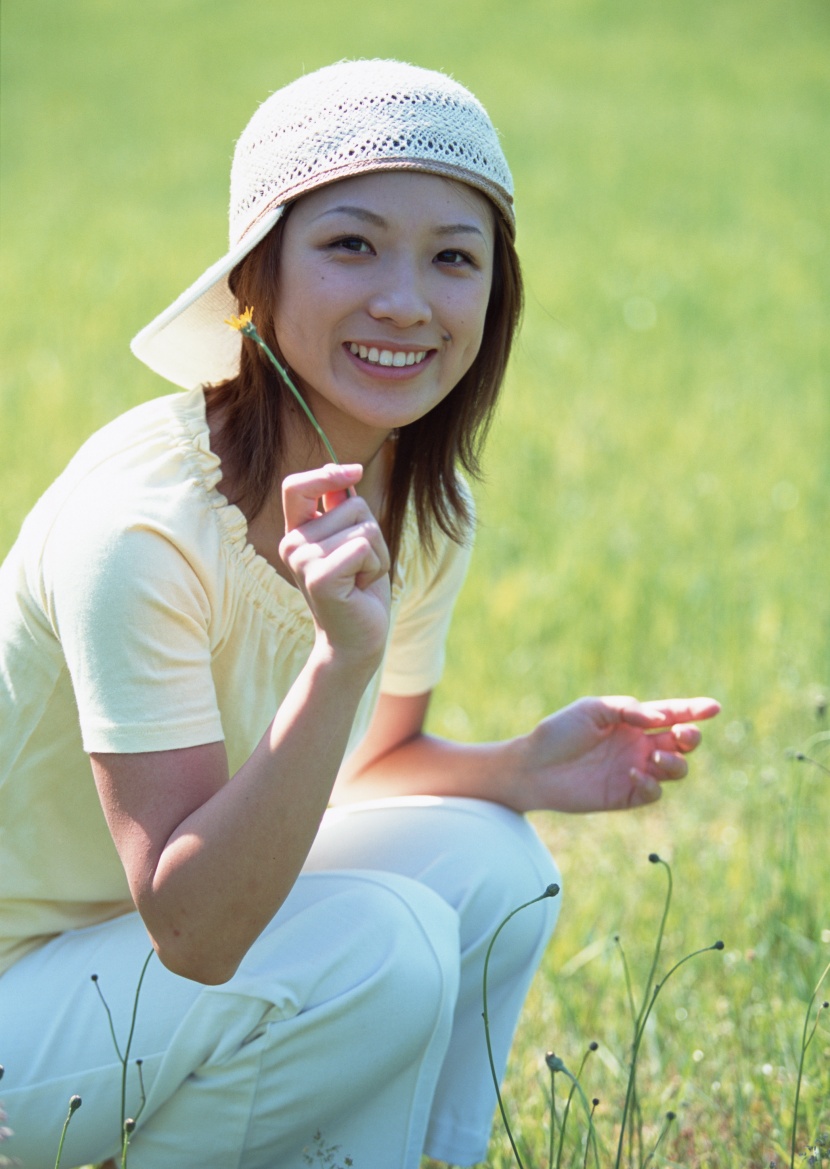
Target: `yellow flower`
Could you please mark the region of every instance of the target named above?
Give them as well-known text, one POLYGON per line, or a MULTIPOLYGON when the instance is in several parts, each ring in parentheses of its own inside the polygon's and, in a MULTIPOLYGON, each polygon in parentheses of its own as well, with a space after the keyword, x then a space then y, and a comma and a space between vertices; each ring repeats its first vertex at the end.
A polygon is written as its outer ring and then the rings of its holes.
POLYGON ((244 312, 239 316, 234 316, 225 319, 225 323, 231 327, 239 331, 244 331, 246 327, 252 324, 253 306, 246 308, 244 312))

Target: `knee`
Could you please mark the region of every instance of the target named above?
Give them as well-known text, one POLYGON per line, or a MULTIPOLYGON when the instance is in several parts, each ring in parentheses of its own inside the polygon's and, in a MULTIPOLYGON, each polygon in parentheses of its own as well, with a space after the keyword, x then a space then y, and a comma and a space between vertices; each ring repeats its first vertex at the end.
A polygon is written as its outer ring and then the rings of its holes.
POLYGON ((368 875, 357 894, 363 917, 362 937, 354 937, 355 948, 361 953, 364 967, 361 979, 353 987, 355 1013, 371 1020, 374 1035, 388 1035, 399 1053, 409 1050, 414 1056, 437 1029, 449 1032, 458 991, 460 972, 459 924, 457 914, 434 891, 408 879, 384 873, 383 879, 368 875))
MULTIPOLYGON (((458 910, 461 918, 462 944, 467 948, 479 938, 488 943, 499 926, 515 909, 541 897, 550 886, 561 886, 561 877, 555 862, 530 823, 523 817, 500 805, 478 802, 461 813, 467 815, 464 829, 459 834, 461 853, 457 859, 465 874, 465 886, 460 892, 458 910)), ((561 902, 561 892, 544 898, 511 919, 503 934, 505 946, 520 963, 542 949, 555 928, 561 902)))

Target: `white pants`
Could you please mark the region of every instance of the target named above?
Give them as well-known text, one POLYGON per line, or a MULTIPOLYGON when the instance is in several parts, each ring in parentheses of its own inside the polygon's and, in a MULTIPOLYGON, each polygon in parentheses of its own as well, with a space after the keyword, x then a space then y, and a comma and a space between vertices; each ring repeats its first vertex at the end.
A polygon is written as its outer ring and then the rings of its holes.
MULTIPOLYGON (((141 1058, 146 1100, 128 1155, 131 1169, 304 1169, 309 1163, 342 1164, 350 1156, 355 1169, 417 1169, 421 1155, 468 1166, 485 1157, 495 1102, 483 1030, 481 981, 486 948, 503 917, 560 878, 551 858, 526 820, 503 807, 481 801, 422 797, 358 804, 328 812, 305 868, 286 902, 226 985, 204 986, 169 973, 154 956, 149 963, 139 1003, 127 1082, 127 1116, 135 1114, 141 1101, 135 1058, 141 1058), (321 1148, 336 1147, 332 1161, 324 1161, 321 1148)), ((84 1102, 70 1124, 62 1165, 72 1166, 113 1156, 120 1146, 121 1073, 104 1008, 89 977, 96 973, 124 1050, 138 976, 150 945, 137 913, 66 934, 25 957, 0 978, 0 1060, 6 1068, 0 1091, 15 1136, 2 1149, 28 1169, 52 1167, 69 1097, 78 1093, 84 1102)), ((503 1072, 520 1007, 558 915, 559 898, 545 900, 513 917, 494 948, 488 974, 488 1011, 496 1065, 503 1072)))

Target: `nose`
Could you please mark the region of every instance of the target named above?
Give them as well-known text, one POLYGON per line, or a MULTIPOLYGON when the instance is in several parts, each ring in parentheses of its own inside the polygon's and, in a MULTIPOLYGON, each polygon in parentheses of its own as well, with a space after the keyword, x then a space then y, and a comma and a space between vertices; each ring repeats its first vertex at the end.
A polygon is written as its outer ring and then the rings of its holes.
POLYGON ((378 279, 369 299, 369 312, 374 320, 392 322, 396 327, 405 328, 427 324, 432 318, 432 309, 423 278, 414 257, 402 255, 388 260, 378 271, 378 279))

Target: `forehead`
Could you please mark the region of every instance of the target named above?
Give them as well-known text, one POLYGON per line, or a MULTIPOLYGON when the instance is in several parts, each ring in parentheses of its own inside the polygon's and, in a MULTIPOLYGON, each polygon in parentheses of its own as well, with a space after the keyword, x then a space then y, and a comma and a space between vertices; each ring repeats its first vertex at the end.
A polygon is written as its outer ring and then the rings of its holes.
POLYGON ((477 227, 488 240, 492 239, 495 208, 487 197, 469 185, 446 177, 412 171, 391 171, 352 177, 333 183, 301 197, 292 209, 292 216, 307 222, 314 222, 324 217, 328 218, 340 212, 345 215, 363 210, 382 219, 390 225, 434 227, 438 228, 464 224, 477 227))

